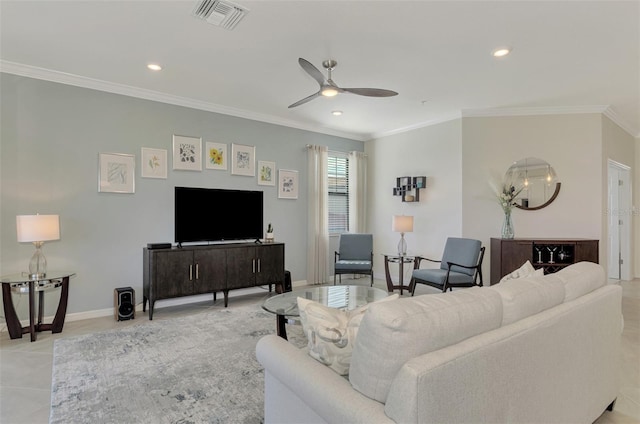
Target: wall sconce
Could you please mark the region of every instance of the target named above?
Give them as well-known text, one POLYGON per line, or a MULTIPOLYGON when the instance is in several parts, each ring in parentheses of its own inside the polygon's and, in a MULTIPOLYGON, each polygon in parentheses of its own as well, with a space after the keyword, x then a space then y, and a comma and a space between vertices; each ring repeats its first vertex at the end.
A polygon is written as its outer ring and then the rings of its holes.
POLYGON ((392 230, 395 232, 400 232, 401 236, 400 240, 398 244, 398 255, 402 256, 406 255, 407 249, 407 245, 403 235, 407 232, 413 232, 413 216, 395 215, 392 222, 392 230))
POLYGON ((46 272, 47 264, 46 259, 41 250, 42 246, 45 241, 57 240, 60 239, 59 219, 59 215, 19 215, 16 217, 17 237, 17 242, 31 242, 35 245, 36 249, 29 263, 29 277, 32 279, 40 279, 46 277, 46 272))

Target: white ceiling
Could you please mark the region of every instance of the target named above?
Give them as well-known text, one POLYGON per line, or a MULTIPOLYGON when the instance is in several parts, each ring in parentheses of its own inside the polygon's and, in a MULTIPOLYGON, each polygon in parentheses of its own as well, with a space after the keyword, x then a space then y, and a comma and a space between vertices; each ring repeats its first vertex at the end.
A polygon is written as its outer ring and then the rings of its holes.
POLYGON ((163 1, 1 1, 0 6, 0 70, 7 72, 115 92, 363 140, 458 117, 489 114, 604 112, 634 136, 640 132, 640 1, 494 1, 235 1, 251 11, 231 32, 191 16, 199 0, 163 1), (331 58, 339 62, 332 79, 341 87, 368 87, 390 89, 400 93, 394 98, 372 98, 343 93, 333 98, 319 98, 291 110, 287 106, 319 90, 316 82, 297 65, 301 56, 323 71, 321 61, 331 58), (494 48, 507 45, 514 49, 509 56, 497 60, 490 55, 494 48), (145 67, 148 62, 160 63, 165 69, 154 74, 145 67), (332 116, 331 110, 344 110, 343 116, 332 116))

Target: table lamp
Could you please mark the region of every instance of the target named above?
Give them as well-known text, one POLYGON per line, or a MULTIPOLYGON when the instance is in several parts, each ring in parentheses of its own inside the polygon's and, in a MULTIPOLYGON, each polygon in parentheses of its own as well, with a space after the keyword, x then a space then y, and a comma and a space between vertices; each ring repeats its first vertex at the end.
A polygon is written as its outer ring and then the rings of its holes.
POLYGON ((17 236, 18 242, 31 242, 35 245, 36 249, 29 263, 29 276, 33 279, 40 279, 46 277, 46 270, 47 264, 46 259, 41 250, 42 246, 45 241, 57 240, 60 238, 59 221, 59 215, 20 215, 16 216, 17 236))
POLYGON ((407 232, 413 232, 413 216, 395 215, 392 222, 392 230, 395 232, 400 232, 401 236, 400 240, 398 244, 398 254, 401 256, 406 255, 407 249, 407 245, 403 235, 407 232))

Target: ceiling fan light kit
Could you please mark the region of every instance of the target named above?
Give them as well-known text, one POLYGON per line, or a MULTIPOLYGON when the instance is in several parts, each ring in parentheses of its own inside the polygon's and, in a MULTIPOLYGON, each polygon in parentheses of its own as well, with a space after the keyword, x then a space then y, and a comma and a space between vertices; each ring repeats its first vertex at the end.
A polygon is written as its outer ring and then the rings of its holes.
POLYGON ((323 67, 327 70, 327 78, 313 65, 308 61, 300 57, 298 61, 301 67, 318 83, 320 87, 319 91, 304 98, 288 106, 288 108, 296 107, 308 102, 319 96, 328 97, 333 97, 341 93, 348 93, 371 97, 389 97, 398 95, 397 92, 391 90, 372 88, 340 88, 332 79, 332 73, 338 62, 334 60, 326 60, 322 62, 323 67))

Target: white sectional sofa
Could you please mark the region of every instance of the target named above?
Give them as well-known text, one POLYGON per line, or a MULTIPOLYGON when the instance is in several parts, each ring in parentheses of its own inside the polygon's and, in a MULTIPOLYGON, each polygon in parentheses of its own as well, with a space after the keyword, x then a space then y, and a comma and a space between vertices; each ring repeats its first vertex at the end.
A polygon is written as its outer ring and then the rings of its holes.
POLYGON ((618 285, 607 285, 603 268, 597 264, 581 262, 552 275, 515 279, 489 287, 468 289, 445 293, 419 296, 372 304, 363 317, 355 343, 348 377, 341 376, 279 337, 271 335, 261 339, 256 347, 257 358, 265 369, 265 423, 591 423, 608 407, 612 407, 618 392, 620 335, 622 330, 621 289, 618 285))

